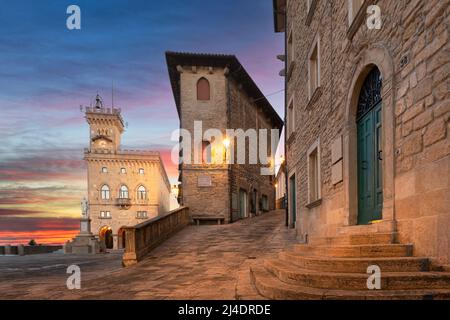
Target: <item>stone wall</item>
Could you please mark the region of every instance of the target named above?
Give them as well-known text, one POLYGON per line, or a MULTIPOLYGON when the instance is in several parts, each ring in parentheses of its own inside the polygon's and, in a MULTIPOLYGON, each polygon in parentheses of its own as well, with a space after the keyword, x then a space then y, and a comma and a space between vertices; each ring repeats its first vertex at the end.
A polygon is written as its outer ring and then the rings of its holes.
POLYGON ((42 254, 51 253, 56 251, 62 249, 62 245, 42 245, 30 246, 22 245, 12 246, 6 245, 4 246, 0 246, 0 255, 21 255, 42 254))
POLYGON ((152 250, 158 245, 171 236, 188 225, 190 221, 188 208, 182 207, 149 220, 135 226, 124 228, 125 232, 126 240, 125 250, 122 261, 124 266, 130 266, 139 262, 152 250))
POLYGON ((450 158, 449 117, 450 113, 449 94, 448 11, 449 0, 422 1, 418 0, 378 1, 383 22, 381 30, 368 30, 364 12, 370 1, 365 1, 359 18, 350 26, 348 20, 348 1, 316 1, 309 19, 305 1, 295 0, 288 2, 286 36, 292 28, 295 66, 288 68, 287 101, 293 99, 295 107, 296 131, 287 141, 287 164, 289 176, 295 172, 297 180, 297 227, 302 235, 335 235, 340 227, 355 224, 357 216, 355 150, 355 105, 364 76, 374 64, 379 68, 383 77, 382 95, 383 99, 383 220, 396 220, 401 242, 414 242, 416 255, 426 255, 445 263, 450 261, 449 243, 450 215, 450 185, 449 172, 450 158), (320 138, 320 165, 322 204, 308 209, 308 196, 307 149, 320 138), (308 59, 313 43, 318 38, 320 45, 320 87, 310 102, 308 91, 308 59), (343 179, 332 178, 332 145, 338 139, 342 139, 343 160, 339 163, 343 179))

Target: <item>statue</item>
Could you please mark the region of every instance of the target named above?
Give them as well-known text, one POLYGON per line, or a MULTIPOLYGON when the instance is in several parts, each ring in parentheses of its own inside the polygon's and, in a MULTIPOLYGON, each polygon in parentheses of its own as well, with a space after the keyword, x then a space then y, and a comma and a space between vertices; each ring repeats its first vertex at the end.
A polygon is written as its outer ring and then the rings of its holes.
POLYGON ((89 205, 87 199, 86 201, 86 197, 85 196, 81 202, 82 214, 83 219, 84 218, 89 218, 89 205))

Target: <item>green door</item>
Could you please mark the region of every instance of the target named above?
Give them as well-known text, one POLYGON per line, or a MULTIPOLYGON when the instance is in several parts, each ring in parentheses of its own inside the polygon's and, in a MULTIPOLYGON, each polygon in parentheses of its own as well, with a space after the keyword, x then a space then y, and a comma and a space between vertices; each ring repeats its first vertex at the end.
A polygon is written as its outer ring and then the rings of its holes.
POLYGON ((382 158, 381 141, 382 123, 381 102, 372 108, 363 116, 357 121, 358 175, 358 224, 367 224, 374 220, 378 220, 382 218, 382 205, 383 201, 382 188, 382 158))

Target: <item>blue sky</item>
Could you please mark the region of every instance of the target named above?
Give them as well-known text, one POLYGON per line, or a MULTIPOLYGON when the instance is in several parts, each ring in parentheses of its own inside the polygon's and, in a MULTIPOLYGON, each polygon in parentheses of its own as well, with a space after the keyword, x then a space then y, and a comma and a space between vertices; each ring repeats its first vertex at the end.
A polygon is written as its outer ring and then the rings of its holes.
MULTIPOLYGON (((98 91, 108 106, 111 102, 111 83, 115 88, 115 105, 122 108, 123 117, 129 125, 123 139, 124 147, 160 150, 166 156, 175 142, 170 141, 171 132, 178 127, 178 119, 168 77, 164 54, 166 50, 235 54, 265 94, 276 92, 284 87, 282 78, 277 73, 283 66, 275 57, 283 51, 283 36, 273 32, 272 0, 212 0, 166 1, 120 0, 70 1, 56 0, 26 1, 20 0, 12 1, 0 0, 0 108, 2 115, 0 121, 0 232, 18 234, 17 224, 36 232, 36 221, 44 219, 57 229, 59 224, 79 215, 79 201, 86 189, 84 164, 82 160, 82 149, 88 145, 88 130, 79 106, 88 105, 98 91), (71 3, 81 7, 81 30, 67 30, 66 25, 66 9, 71 3)), ((283 92, 268 97, 276 109, 282 116, 283 92)), ((172 183, 177 179, 171 163, 166 163, 172 183)), ((0 242, 5 241, 0 233, 0 242)))

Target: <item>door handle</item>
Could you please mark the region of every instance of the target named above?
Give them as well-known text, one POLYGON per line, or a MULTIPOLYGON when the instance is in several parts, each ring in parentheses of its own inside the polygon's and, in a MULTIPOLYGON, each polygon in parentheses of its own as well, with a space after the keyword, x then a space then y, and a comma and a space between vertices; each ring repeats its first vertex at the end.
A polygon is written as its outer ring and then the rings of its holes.
POLYGON ((383 160, 381 154, 382 156, 382 150, 378 151, 378 152, 377 156, 378 160, 382 161, 383 160))

